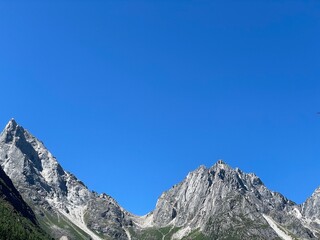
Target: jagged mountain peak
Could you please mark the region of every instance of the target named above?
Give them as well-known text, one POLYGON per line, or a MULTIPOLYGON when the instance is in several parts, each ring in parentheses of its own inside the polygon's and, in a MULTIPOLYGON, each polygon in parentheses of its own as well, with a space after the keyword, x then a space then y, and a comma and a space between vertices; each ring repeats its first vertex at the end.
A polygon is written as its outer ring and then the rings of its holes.
POLYGON ((226 162, 222 160, 218 160, 216 163, 209 168, 206 168, 201 166, 196 170, 188 174, 193 175, 200 171, 205 172, 211 178, 215 179, 215 178, 219 179, 223 182, 228 185, 237 183, 235 184, 239 187, 237 188, 242 188, 246 190, 248 190, 248 186, 251 186, 264 185, 260 178, 255 174, 253 173, 247 173, 243 172, 239 167, 234 168, 227 164, 226 162), (246 184, 243 183, 246 182, 246 184), (246 185, 246 187, 243 186, 246 185))
POLYGON ((218 165, 228 165, 221 159, 220 159, 215 163, 218 165))
POLYGON ((18 124, 17 123, 14 118, 11 118, 7 124, 5 128, 6 129, 12 129, 16 128, 18 124))
POLYGON ((24 135, 25 131, 23 127, 17 124, 17 123, 13 117, 7 124, 3 131, 2 132, 0 137, 0 141, 4 141, 6 143, 13 141, 14 139, 19 140, 21 137, 24 138, 24 135))
MULTIPOLYGON (((314 238, 318 233, 312 233, 307 228, 305 222, 301 223, 299 219, 300 209, 296 204, 279 193, 269 190, 255 174, 242 172, 239 168, 233 168, 220 160, 210 168, 200 167, 194 171, 189 173, 184 180, 169 190, 163 193, 156 204, 156 208, 153 213, 153 222, 154 226, 163 227, 173 226, 181 228, 173 236, 180 239, 195 231, 199 230, 209 236, 211 236, 207 239, 277 239, 278 236, 284 236, 284 239, 292 240, 294 235, 300 236, 304 239, 314 238), (283 231, 277 227, 277 223, 291 230, 283 231)), ((310 200, 306 209, 311 209, 315 206, 319 206, 318 198, 314 197, 310 200)), ((319 211, 304 211, 310 215, 316 215, 319 211)))
POLYGON ((13 118, 11 118, 8 122, 3 131, 2 134, 7 133, 5 134, 10 134, 18 132, 19 134, 20 132, 20 134, 25 132, 25 130, 22 126, 18 124, 16 120, 13 118))
POLYGON ((220 170, 233 171, 233 168, 227 164, 227 163, 220 159, 215 164, 210 167, 209 168, 204 165, 200 165, 198 168, 193 171, 189 172, 188 176, 189 175, 193 175, 197 174, 202 173, 212 174, 220 170))
POLYGON ((257 214, 248 212, 258 212, 267 213, 275 209, 282 210, 292 203, 281 195, 279 195, 267 189, 256 175, 244 173, 239 169, 234 169, 221 160, 208 169, 201 167, 192 172, 180 183, 168 191, 163 193, 158 201, 154 214, 154 223, 160 226, 164 226, 172 224, 182 227, 187 224, 195 228, 203 228, 213 215, 221 216, 227 213, 232 215, 241 214, 248 214, 253 219, 259 219, 257 214), (240 205, 233 205, 239 201, 240 205), (268 199, 268 201, 263 201, 263 199, 268 199))
POLYGON ((123 226, 131 223, 125 219, 127 214, 112 197, 106 195, 101 198, 96 194, 92 192, 80 181, 72 174, 64 170, 44 144, 12 119, 6 126, 0 136, 0 163, 3 169, 13 182, 21 194, 31 206, 38 215, 42 217, 49 213, 53 219, 62 216, 69 224, 66 229, 62 229, 57 226, 52 229, 52 235, 58 239, 63 236, 68 236, 68 239, 79 239, 73 235, 70 231, 75 225, 83 231, 82 236, 89 236, 95 240, 103 239, 97 235, 97 231, 109 238, 114 239, 114 235, 118 235, 118 239, 126 239, 126 234, 123 226), (84 215, 86 215, 86 223, 84 220, 84 215), (108 205, 108 211, 104 208, 108 205), (111 223, 117 219, 116 223, 111 223))
POLYGON ((209 171, 216 170, 232 171, 234 170, 234 169, 224 161, 220 159, 220 160, 217 161, 214 165, 209 168, 209 171))

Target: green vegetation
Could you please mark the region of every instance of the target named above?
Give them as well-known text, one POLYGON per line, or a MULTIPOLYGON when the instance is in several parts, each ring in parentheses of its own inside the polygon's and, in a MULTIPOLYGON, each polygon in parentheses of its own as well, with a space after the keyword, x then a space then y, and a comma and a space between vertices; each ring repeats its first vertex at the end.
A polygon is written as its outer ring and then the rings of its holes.
POLYGON ((15 210, 13 206, 5 200, 1 198, 0 201, 0 239, 3 240, 46 240, 51 239, 41 228, 15 210))
POLYGON ((91 238, 82 230, 72 223, 66 218, 60 214, 58 215, 47 212, 43 212, 42 216, 38 216, 38 220, 42 228, 53 236, 55 235, 54 231, 59 231, 56 229, 60 229, 60 233, 62 231, 66 233, 66 235, 71 236, 75 239, 80 240, 87 240, 91 238))
POLYGON ((180 228, 176 227, 172 227, 168 226, 169 227, 159 228, 149 228, 139 232, 134 232, 134 230, 133 229, 129 229, 131 235, 133 240, 170 240, 173 234, 177 232, 180 228))
POLYGON ((193 231, 187 236, 181 239, 184 240, 210 240, 210 238, 206 236, 198 230, 195 230, 193 231))
MULTIPOLYGON (((237 240, 249 239, 254 240, 264 240, 258 232, 266 230, 270 226, 253 221, 242 214, 237 215, 239 216, 233 216, 229 221, 233 223, 226 228, 223 228, 224 224, 226 220, 227 216, 222 214, 214 219, 214 220, 210 218, 205 231, 209 233, 209 239, 237 240), (249 232, 254 229, 255 231, 249 232), (256 232, 255 234, 251 233, 256 232)), ((276 240, 278 239, 273 239, 276 240)))

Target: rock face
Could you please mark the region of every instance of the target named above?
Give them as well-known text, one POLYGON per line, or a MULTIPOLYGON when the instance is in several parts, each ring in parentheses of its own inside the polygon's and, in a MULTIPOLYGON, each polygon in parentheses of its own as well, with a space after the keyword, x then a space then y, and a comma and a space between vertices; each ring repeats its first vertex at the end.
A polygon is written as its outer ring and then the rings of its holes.
POLYGON ((91 191, 71 173, 65 171, 41 142, 13 120, 11 120, 0 135, 0 164, 24 199, 31 207, 37 218, 32 215, 32 211, 26 206, 26 214, 30 213, 30 217, 34 222, 38 221, 45 230, 55 239, 91 239, 95 240, 106 239, 132 240, 191 239, 231 239, 235 240, 252 239, 282 239, 286 240, 301 239, 320 239, 320 187, 303 205, 298 205, 276 192, 270 191, 254 173, 247 174, 237 168, 233 169, 221 160, 209 168, 202 166, 187 175, 183 181, 162 194, 158 200, 154 211, 142 217, 134 216, 126 211, 111 197, 105 194, 98 194, 91 191))
POLYGON ((113 239, 127 239, 127 235, 123 227, 131 223, 126 218, 127 213, 119 206, 115 200, 110 197, 102 197, 88 190, 88 188, 71 173, 64 171, 53 155, 48 151, 42 143, 12 119, 7 125, 0 136, 0 163, 7 175, 12 179, 14 184, 25 199, 35 211, 40 221, 43 225, 56 239, 64 236, 70 239, 101 239, 104 237, 109 237, 113 239))
POLYGON ((22 239, 26 239, 32 237, 32 239, 50 239, 40 227, 33 212, 29 206, 28 206, 14 186, 10 179, 0 167, 0 238, 9 240, 10 239, 16 239, 14 240, 22 239))
POLYGON ((302 214, 307 218, 314 219, 318 219, 320 224, 320 186, 319 188, 315 190, 315 191, 310 198, 308 198, 304 204, 302 206, 302 214))
POLYGON ((36 218, 30 207, 27 205, 19 193, 14 186, 12 182, 2 169, 0 166, 0 198, 4 200, 5 200, 12 205, 16 212, 20 213, 22 216, 28 219, 33 223, 37 224, 36 218))
MULTIPOLYGON (((220 160, 215 165, 208 169, 202 166, 193 172, 189 173, 185 180, 178 184, 168 191, 163 193, 159 199, 153 214, 153 219, 154 225, 160 227, 173 226, 182 228, 173 235, 180 238, 186 237, 194 231, 199 231, 203 233, 211 239, 277 239, 281 233, 277 233, 275 229, 272 225, 278 225, 278 227, 288 239, 300 238, 305 239, 317 239, 317 235, 312 232, 311 227, 303 223, 296 213, 300 213, 300 207, 280 194, 267 189, 260 179, 254 174, 247 174, 238 169, 233 169, 220 160)), ((319 214, 319 196, 309 200, 310 204, 316 207, 319 214)), ((310 215, 314 216, 315 212, 311 212, 310 215)))
POLYGON ((313 231, 317 233, 320 240, 320 187, 315 190, 315 191, 310 198, 307 199, 305 203, 303 203, 301 207, 302 211, 301 210, 302 214, 301 219, 312 227, 313 231))

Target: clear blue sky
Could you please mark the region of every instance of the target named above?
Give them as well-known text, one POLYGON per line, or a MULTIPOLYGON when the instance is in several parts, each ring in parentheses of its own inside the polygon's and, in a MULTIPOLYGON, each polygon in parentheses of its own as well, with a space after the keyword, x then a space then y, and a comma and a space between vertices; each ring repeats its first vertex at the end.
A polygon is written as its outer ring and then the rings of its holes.
POLYGON ((22 125, 44 142, 65 169, 72 172, 91 189, 111 195, 126 209, 137 214, 144 214, 153 209, 161 193, 180 181, 191 171, 203 164, 209 167, 221 158, 233 167, 238 167, 247 172, 255 172, 268 187, 299 203, 303 202, 320 184, 320 115, 315 114, 320 110, 320 2, 315 0, 261 1, 189 1, 185 0, 107 1, 0 1, 0 81, 1 95, 0 125, 4 127, 8 120, 13 117, 22 125))

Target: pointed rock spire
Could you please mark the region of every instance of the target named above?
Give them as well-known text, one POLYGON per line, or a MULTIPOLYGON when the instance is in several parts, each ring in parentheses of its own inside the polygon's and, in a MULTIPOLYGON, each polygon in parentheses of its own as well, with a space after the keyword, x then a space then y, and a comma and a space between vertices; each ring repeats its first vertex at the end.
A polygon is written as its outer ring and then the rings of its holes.
POLYGON ((24 131, 23 127, 19 126, 13 117, 7 124, 5 128, 2 132, 0 136, 0 141, 4 141, 7 143, 13 140, 15 138, 13 137, 22 136, 24 132, 24 131))
POLYGON ((18 125, 14 118, 12 118, 7 124, 5 128, 5 129, 10 130, 15 130, 16 129, 18 125))
POLYGON ((232 168, 226 163, 221 159, 217 161, 210 169, 220 169, 229 170, 227 169, 231 170, 232 168))

